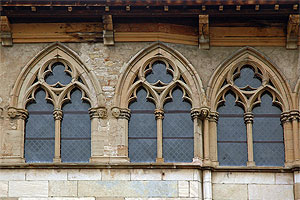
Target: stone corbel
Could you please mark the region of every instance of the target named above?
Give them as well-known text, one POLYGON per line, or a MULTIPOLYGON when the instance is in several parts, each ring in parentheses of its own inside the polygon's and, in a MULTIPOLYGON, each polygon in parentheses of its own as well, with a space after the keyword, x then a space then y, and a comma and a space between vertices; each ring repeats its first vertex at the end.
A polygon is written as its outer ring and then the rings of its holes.
POLYGON ((283 112, 281 115, 280 119, 282 124, 290 121, 290 112, 283 112))
POLYGON ((199 15, 199 48, 202 49, 209 49, 210 47, 209 30, 209 15, 199 15))
POLYGON ((11 28, 10 23, 7 17, 8 16, 1 16, 0 25, 1 23, 0 31, 1 35, 0 35, 2 43, 2 46, 11 46, 13 45, 12 38, 11 28))
POLYGON ((28 111, 24 109, 12 107, 9 107, 7 111, 7 113, 9 117, 9 118, 14 119, 21 119, 25 120, 28 116, 28 111))
POLYGON ((218 112, 210 112, 209 119, 209 120, 214 122, 217 123, 219 118, 219 116, 218 112))
POLYGON ((286 49, 297 49, 298 45, 297 46, 298 40, 299 29, 300 19, 300 15, 295 15, 291 14, 289 17, 289 19, 287 27, 287 34, 286 49))
POLYGON ((111 110, 113 116, 118 119, 125 119, 129 120, 131 115, 131 113, 130 109, 124 108, 113 107, 111 110))
POLYGON ((104 29, 103 32, 103 39, 104 45, 114 45, 114 39, 113 24, 112 15, 104 15, 103 18, 104 29))
POLYGON ((91 119, 96 118, 100 118, 102 119, 107 118, 107 109, 104 107, 97 107, 95 108, 90 108, 89 111, 90 117, 91 119))
POLYGON ((299 115, 299 111, 297 110, 292 110, 289 112, 288 119, 288 120, 293 121, 293 120, 298 121, 300 117, 299 115))

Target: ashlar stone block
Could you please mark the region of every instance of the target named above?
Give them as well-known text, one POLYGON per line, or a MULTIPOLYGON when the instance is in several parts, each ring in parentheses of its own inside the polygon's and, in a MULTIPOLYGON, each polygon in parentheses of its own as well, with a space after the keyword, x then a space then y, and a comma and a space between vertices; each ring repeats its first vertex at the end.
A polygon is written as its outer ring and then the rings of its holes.
POLYGON ((58 197, 76 197, 77 195, 77 181, 49 181, 49 196, 58 197))
POLYGON ((294 200, 293 187, 293 185, 248 185, 249 200, 267 199, 278 200, 294 200))
POLYGON ((247 185, 245 184, 213 184, 213 199, 216 200, 246 200, 248 199, 247 194, 247 185))
POLYGON ((26 180, 67 180, 67 170, 63 170, 49 169, 31 169, 33 170, 28 170, 26 173, 26 180))
POLYGON ((101 170, 99 169, 75 169, 73 170, 69 170, 68 173, 68 180, 101 180, 102 178, 101 174, 101 170))
POLYGON ((7 197, 8 195, 8 181, 0 181, 0 197, 7 197))
POLYGON ((177 181, 78 181, 78 195, 81 197, 91 196, 100 197, 141 197, 139 198, 146 197, 177 197, 178 193, 177 181))
POLYGON ((48 197, 48 181, 10 181, 9 184, 9 197, 48 197))
POLYGON ((212 182, 218 184, 216 183, 240 184, 275 184, 275 173, 263 173, 245 172, 216 172, 212 173, 212 182))

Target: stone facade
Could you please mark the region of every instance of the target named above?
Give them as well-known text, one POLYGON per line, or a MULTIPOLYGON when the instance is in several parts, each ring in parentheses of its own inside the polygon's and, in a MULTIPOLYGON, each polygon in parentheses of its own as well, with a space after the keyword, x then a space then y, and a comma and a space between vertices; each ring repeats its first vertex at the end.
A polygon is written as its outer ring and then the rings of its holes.
MULTIPOLYGON (((92 157, 90 163, 85 165, 60 164, 27 164, 19 158, 24 158, 22 143, 23 139, 22 115, 27 115, 25 111, 16 110, 17 116, 12 117, 14 113, 10 109, 14 96, 13 89, 21 72, 32 62, 33 66, 45 57, 37 56, 42 50, 49 47, 47 43, 31 44, 15 44, 11 47, 1 47, 0 84, 0 173, 0 199, 7 200, 19 199, 24 200, 52 199, 111 200, 121 200, 148 199, 152 200, 165 199, 173 200, 178 199, 192 200, 201 199, 224 199, 266 199, 279 200, 300 199, 299 159, 295 155, 295 144, 299 145, 299 141, 295 142, 295 138, 285 138, 286 146, 286 159, 290 158, 285 167, 220 167, 215 163, 209 161, 215 161, 213 156, 207 155, 208 162, 202 162, 206 155, 200 155, 200 162, 185 164, 150 164, 136 165, 128 162, 126 141, 124 137, 127 127, 123 107, 116 105, 117 88, 121 78, 136 55, 153 44, 145 42, 146 43, 117 43, 113 46, 105 46, 101 43, 66 43, 62 45, 69 49, 86 68, 84 73, 93 73, 100 86, 99 91, 94 90, 92 95, 102 94, 95 107, 99 113, 92 127, 92 157), (119 110, 113 110, 117 106, 119 110), (99 111, 99 107, 105 109, 99 111)), ((172 49, 186 59, 200 79, 203 93, 202 100, 207 99, 206 106, 210 107, 210 101, 207 91, 211 89, 210 80, 214 73, 242 48, 236 47, 212 47, 208 50, 202 50, 195 46, 166 43, 162 45, 172 49)), ((256 50, 265 58, 264 63, 271 62, 283 79, 282 85, 287 85, 287 92, 291 98, 291 103, 286 111, 299 110, 300 50, 287 50, 282 47, 257 47, 256 50)), ((199 149, 208 148, 212 154, 216 154, 216 149, 204 140, 204 146, 201 142, 199 149)), ((294 130, 291 123, 284 130, 294 130)))

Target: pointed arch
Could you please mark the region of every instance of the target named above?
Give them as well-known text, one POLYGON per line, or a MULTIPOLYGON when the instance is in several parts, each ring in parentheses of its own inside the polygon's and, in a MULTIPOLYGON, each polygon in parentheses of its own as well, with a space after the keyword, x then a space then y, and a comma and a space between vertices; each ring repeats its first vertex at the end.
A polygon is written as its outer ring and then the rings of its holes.
MULTIPOLYGON (((251 47, 244 47, 235 53, 229 58, 220 64, 217 69, 212 76, 209 82, 207 92, 207 96, 209 100, 209 104, 212 110, 216 112, 218 99, 217 98, 219 91, 223 84, 226 79, 231 79, 228 77, 233 76, 234 70, 245 65, 249 65, 257 68, 261 70, 263 74, 262 85, 261 87, 266 87, 267 81, 274 87, 274 90, 280 97, 283 112, 288 111, 292 108, 291 90, 282 73, 278 69, 267 57, 257 50, 251 47)), ((233 84, 233 82, 229 82, 228 84, 233 84)))
MULTIPOLYGON (((10 106, 17 108, 25 109, 26 105, 26 100, 32 89, 32 85, 37 77, 42 80, 40 84, 43 84, 44 78, 40 76, 42 76, 47 67, 56 62, 60 62, 69 67, 73 72, 72 78, 72 82, 74 82, 74 79, 80 79, 84 81, 86 87, 80 88, 86 92, 90 99, 91 107, 105 107, 105 103, 104 96, 101 90, 101 88, 95 74, 81 61, 75 52, 66 46, 60 43, 53 43, 47 47, 30 60, 22 70, 19 75, 16 81, 10 96, 10 106)), ((76 86, 80 86, 80 84, 75 84, 76 86)))
MULTIPOLYGON (((128 108, 128 91, 134 83, 137 76, 141 73, 141 69, 145 69, 146 65, 150 63, 151 61, 156 60, 164 59, 165 60, 175 67, 179 69, 180 73, 188 86, 190 87, 190 91, 193 95, 191 97, 192 101, 192 105, 195 109, 206 105, 206 99, 204 90, 199 76, 194 68, 191 64, 182 54, 160 42, 157 42, 143 49, 139 52, 126 64, 122 67, 121 72, 121 76, 117 85, 116 90, 116 94, 114 100, 114 106, 121 108, 128 108)), ((141 81, 146 82, 146 79, 141 81)))

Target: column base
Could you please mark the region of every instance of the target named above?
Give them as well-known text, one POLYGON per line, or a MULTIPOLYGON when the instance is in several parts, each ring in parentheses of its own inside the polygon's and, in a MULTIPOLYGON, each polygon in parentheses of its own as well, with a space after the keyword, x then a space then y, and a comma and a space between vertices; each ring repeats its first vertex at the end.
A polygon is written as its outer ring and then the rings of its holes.
POLYGON ((164 163, 164 159, 162 158, 156 158, 156 162, 159 163, 164 163))
POLYGON ((248 161, 247 164, 248 167, 251 167, 256 166, 255 162, 253 161, 248 161))
POLYGON ((54 158, 53 161, 53 163, 61 163, 61 158, 54 158))

